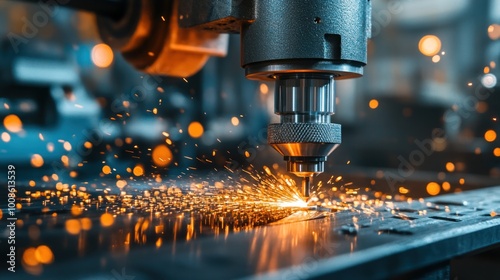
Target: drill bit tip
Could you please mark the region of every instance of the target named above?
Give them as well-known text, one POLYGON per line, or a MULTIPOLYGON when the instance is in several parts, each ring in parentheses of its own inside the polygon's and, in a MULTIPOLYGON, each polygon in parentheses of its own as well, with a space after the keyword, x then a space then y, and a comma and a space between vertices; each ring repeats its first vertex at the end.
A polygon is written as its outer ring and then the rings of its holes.
POLYGON ((302 195, 306 198, 310 196, 310 189, 312 178, 312 176, 307 176, 302 178, 302 189, 301 187, 302 195))

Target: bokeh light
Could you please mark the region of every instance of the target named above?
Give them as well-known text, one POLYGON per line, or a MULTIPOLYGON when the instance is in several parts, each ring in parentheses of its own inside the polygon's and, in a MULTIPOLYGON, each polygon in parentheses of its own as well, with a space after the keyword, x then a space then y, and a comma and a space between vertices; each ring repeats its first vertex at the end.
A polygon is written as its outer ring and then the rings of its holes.
POLYGON ((36 257, 36 249, 32 247, 26 249, 23 254, 23 261, 26 265, 31 266, 35 266, 39 265, 39 263, 36 257))
POLYGON ((127 184, 127 181, 125 180, 119 180, 116 182, 116 186, 120 189, 124 188, 127 184))
POLYGON ((35 251, 35 257, 37 261, 43 264, 49 264, 53 262, 54 258, 54 256, 51 249, 47 246, 45 245, 41 245, 37 247, 35 251))
POLYGON ((429 195, 434 196, 439 194, 441 188, 439 184, 435 182, 429 182, 426 187, 426 190, 429 195))
POLYGON ((2 141, 6 143, 10 141, 11 139, 11 137, 9 133, 5 132, 4 131, 1 135, 1 137, 2 141))
POLYGON ((6 116, 3 121, 4 127, 9 131, 15 133, 17 133, 21 131, 23 127, 21 119, 16 115, 12 114, 6 116))
POLYGON ((263 83, 261 84, 260 85, 260 92, 265 95, 268 94, 269 90, 268 86, 266 86, 268 85, 263 83))
POLYGON ((92 48, 91 55, 92 62, 98 67, 101 68, 105 68, 109 67, 112 63, 114 58, 114 55, 112 49, 106 44, 101 43, 96 45, 92 48))
POLYGON ((102 167, 102 172, 107 175, 108 174, 112 173, 111 172, 111 168, 108 166, 106 165, 102 167))
POLYGON ((500 38, 500 25, 498 24, 492 24, 488 27, 487 32, 488 30, 488 35, 491 40, 496 40, 500 38))
POLYGON ((39 154, 33 154, 31 158, 31 165, 36 168, 39 168, 43 166, 44 165, 44 161, 42 156, 39 154))
POLYGON ((454 172, 455 170, 455 165, 451 162, 447 162, 446 165, 446 170, 449 172, 454 172))
POLYGON ((65 228, 68 233, 74 235, 76 235, 80 233, 81 227, 80 221, 77 219, 67 219, 65 223, 65 228))
POLYGON ((202 136, 204 132, 204 129, 201 123, 197 122, 193 122, 189 124, 188 129, 188 134, 193 138, 198 138, 202 136))
POLYGON ((105 213, 101 215, 100 220, 101 224, 103 227, 107 227, 111 226, 114 222, 114 218, 111 214, 107 213, 105 213))
POLYGON ((493 130, 490 130, 486 131, 484 135, 484 139, 488 142, 492 142, 496 140, 497 135, 495 131, 493 130))
POLYGON ((372 109, 376 109, 379 105, 379 104, 378 100, 374 99, 373 99, 369 101, 369 107, 372 109))
POLYGON ((173 158, 173 155, 170 149, 165 145, 158 145, 153 149, 152 154, 152 159, 155 165, 160 167, 164 167, 168 166, 171 162, 173 158))
POLYGON ((442 189, 445 191, 449 191, 451 188, 451 184, 448 182, 443 182, 442 185, 442 189))
POLYGON ((238 126, 239 124, 239 119, 236 117, 232 117, 231 120, 232 125, 234 126, 238 126))
POLYGON ((433 56, 437 54, 438 54, 441 49, 441 41, 437 36, 433 35, 427 35, 423 37, 419 40, 418 46, 419 50, 423 55, 428 56, 433 56))
POLYGON ((135 166, 133 170, 133 174, 136 176, 142 176, 144 174, 144 170, 142 166, 140 165, 136 165, 138 166, 135 166))
POLYGON ((492 88, 496 86, 497 84, 497 77, 494 75, 490 73, 489 74, 485 74, 481 79, 481 83, 484 87, 488 88, 492 88))

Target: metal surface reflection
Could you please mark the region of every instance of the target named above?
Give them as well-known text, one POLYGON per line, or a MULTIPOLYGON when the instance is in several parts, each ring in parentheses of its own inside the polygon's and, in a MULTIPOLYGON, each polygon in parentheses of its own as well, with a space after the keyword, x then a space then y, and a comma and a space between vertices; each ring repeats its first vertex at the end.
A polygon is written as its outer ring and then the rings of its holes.
MULTIPOLYGON (((221 207, 209 213, 196 210, 183 213, 158 213, 154 211, 132 211, 121 214, 112 208, 118 201, 91 206, 95 210, 87 210, 84 215, 78 208, 65 209, 51 208, 49 199, 45 199, 42 211, 31 211, 26 205, 20 208, 20 214, 30 217, 19 220, 20 234, 28 234, 32 240, 24 254, 25 273, 37 275, 44 279, 52 279, 61 273, 77 279, 100 279, 121 270, 139 279, 212 279, 245 277, 271 279, 311 278, 328 276, 383 279, 419 269, 480 248, 497 244, 500 233, 500 221, 497 215, 500 210, 500 203, 496 198, 500 193, 500 187, 403 202, 390 202, 374 203, 370 201, 351 203, 348 211, 332 212, 319 208, 315 210, 285 209, 274 206, 258 206, 247 208, 246 215, 221 207), (32 231, 33 225, 40 227, 37 238, 32 231), (44 257, 34 257, 45 251, 44 257), (64 262, 63 251, 69 258, 64 262), (43 221, 35 213, 42 213, 43 221), (45 243, 50 252, 39 243, 45 243), (258 227, 261 223, 269 226, 258 227), (61 220, 65 220, 65 229, 61 220)), ((15 274, 20 280, 26 274, 15 274)))

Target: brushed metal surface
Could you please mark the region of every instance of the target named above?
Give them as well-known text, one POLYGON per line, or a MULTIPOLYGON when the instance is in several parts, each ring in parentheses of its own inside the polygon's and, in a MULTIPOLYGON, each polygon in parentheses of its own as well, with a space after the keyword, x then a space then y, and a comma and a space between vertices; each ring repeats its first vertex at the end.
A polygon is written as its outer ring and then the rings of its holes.
POLYGON ((294 214, 296 219, 288 219, 283 223, 216 237, 210 237, 183 243, 175 243, 159 248, 141 248, 126 254, 115 254, 69 262, 55 266, 49 266, 44 274, 45 279, 70 272, 80 276, 74 279, 102 279, 113 270, 126 273, 135 279, 231 279, 239 278, 254 279, 315 279, 325 277, 340 279, 384 279, 424 268, 482 248, 500 244, 500 219, 493 213, 500 212, 500 187, 496 187, 435 197, 420 201, 390 203, 374 208, 362 204, 351 211, 332 213, 320 220, 316 212, 307 211, 294 214), (301 214, 306 221, 300 221, 301 214))

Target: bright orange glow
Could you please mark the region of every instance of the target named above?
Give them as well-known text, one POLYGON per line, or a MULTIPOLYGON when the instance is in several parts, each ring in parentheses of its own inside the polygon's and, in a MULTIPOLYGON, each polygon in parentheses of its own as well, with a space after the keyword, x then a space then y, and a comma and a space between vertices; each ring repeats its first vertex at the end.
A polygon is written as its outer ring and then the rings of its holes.
POLYGON ((31 247, 27 249, 26 249, 23 254, 23 261, 26 265, 31 266, 37 266, 39 263, 36 257, 36 249, 32 247, 31 247))
POLYGON ((492 142, 496 140, 497 135, 495 131, 493 130, 488 130, 484 135, 484 139, 488 142, 492 142))
POLYGON ((248 151, 246 151, 244 152, 245 156, 245 157, 249 158, 251 155, 248 151))
POLYGON ((32 180, 29 181, 29 186, 32 187, 36 186, 36 182, 32 180))
POLYGON ((490 72, 490 68, 487 66, 485 66, 483 70, 484 74, 488 74, 490 72))
POLYGON ((402 186, 400 187, 399 188, 399 192, 402 194, 408 194, 409 192, 410 191, 406 188, 402 186))
POLYGON ((138 166, 135 166, 133 170, 133 174, 136 176, 142 176, 144 173, 143 167, 140 165, 136 165, 138 166))
POLYGON ((446 170, 449 172, 454 172, 455 170, 455 165, 451 162, 447 162, 446 165, 446 170))
POLYGON ((93 146, 91 142, 87 141, 84 143, 84 147, 87 149, 91 149, 92 147, 93 146))
POLYGON ((281 207, 290 207, 295 208, 295 207, 299 208, 303 208, 308 207, 308 203, 307 202, 303 200, 298 197, 297 197, 295 201, 283 202, 278 202, 277 205, 281 207))
POLYGON ((81 215, 82 211, 83 212, 82 208, 76 205, 72 205, 71 209, 71 213, 73 216, 77 216, 81 215))
POLYGON ((31 158, 31 165, 36 168, 39 168, 43 166, 44 162, 44 161, 42 156, 38 154, 33 154, 31 158))
POLYGON ((462 185, 466 184, 465 183, 465 179, 464 178, 460 178, 459 180, 459 184, 462 185))
POLYGON ((62 156, 61 157, 61 161, 66 167, 69 166, 69 160, 68 156, 64 155, 62 156))
POLYGON ((8 115, 4 118, 3 123, 6 129, 11 132, 16 133, 21 131, 23 127, 22 122, 18 116, 16 115, 10 114, 12 115, 8 115))
POLYGON ((106 165, 102 167, 102 172, 105 174, 110 174, 111 172, 111 168, 108 166, 106 165))
POLYGON ((439 53, 439 52, 441 48, 441 42, 439 38, 437 36, 433 35, 427 35, 423 37, 422 37, 419 42, 418 47, 421 53, 426 56, 433 56, 439 53))
POLYGON ((378 100, 374 99, 373 99, 369 101, 369 107, 372 109, 376 109, 379 105, 379 104, 378 100))
POLYGON ((165 145, 157 145, 159 146, 155 147, 152 153, 152 159, 155 165, 161 167, 165 167, 169 165, 172 161, 173 157, 173 155, 170 149, 165 145))
POLYGON ((1 137, 2 141, 6 142, 6 143, 10 141, 11 140, 11 136, 6 132, 3 132, 1 135, 1 137))
POLYGON ((91 229, 92 225, 92 222, 90 218, 86 218, 86 217, 79 220, 81 221, 81 225, 82 229, 87 231, 91 229))
POLYGON ((426 190, 428 194, 434 196, 439 194, 440 192, 440 185, 438 183, 434 182, 429 182, 426 187, 426 190))
POLYGON ((434 55, 432 58, 432 62, 437 63, 440 61, 441 57, 438 55, 434 55))
POLYGON ((193 122, 189 124, 188 129, 188 134, 193 138, 198 138, 202 136, 204 132, 204 129, 201 123, 197 122, 193 122))
POLYGON ((269 89, 267 85, 263 83, 261 84, 260 85, 260 92, 265 95, 269 92, 269 89))
POLYGON ((451 188, 451 184, 448 182, 443 182, 442 185, 442 189, 445 191, 449 191, 451 188))
POLYGON ((500 157, 500 147, 499 149, 498 147, 494 149, 493 152, 494 156, 499 157, 500 157))
POLYGON ((124 188, 127 184, 127 181, 125 180, 119 180, 116 182, 116 186, 120 189, 124 188))
POLYGON ((76 219, 68 219, 65 223, 65 228, 68 233, 74 235, 76 235, 80 233, 81 227, 80 221, 76 219))
POLYGON ((489 26, 487 32, 488 30, 488 35, 491 40, 496 40, 500 38, 500 25, 498 24, 493 24, 489 26))
POLYGON ((111 226, 114 222, 114 218, 111 214, 107 213, 103 213, 105 214, 101 215, 100 220, 102 226, 105 227, 111 226))
POLYGON ((71 151, 72 147, 72 145, 68 142, 64 142, 63 146, 66 151, 71 151))
POLYGON ((71 178, 76 178, 78 174, 76 171, 70 171, 69 175, 70 175, 71 178))
POLYGON ((49 264, 53 262, 54 258, 54 256, 51 250, 48 246, 44 245, 41 245, 37 247, 35 251, 35 256, 37 261, 43 264, 49 264))
POLYGON ((232 125, 234 126, 238 126, 239 124, 239 119, 236 117, 232 117, 231 120, 232 125))
POLYGON ((94 46, 91 52, 91 57, 93 62, 97 67, 101 68, 105 68, 109 67, 112 63, 114 58, 114 55, 112 49, 107 45, 102 43, 94 46))

